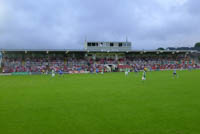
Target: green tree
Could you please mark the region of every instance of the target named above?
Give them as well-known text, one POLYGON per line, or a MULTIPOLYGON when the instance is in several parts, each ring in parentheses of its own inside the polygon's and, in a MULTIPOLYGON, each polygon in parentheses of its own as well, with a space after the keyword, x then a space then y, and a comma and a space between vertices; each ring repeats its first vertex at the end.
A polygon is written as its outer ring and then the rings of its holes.
POLYGON ((197 42, 194 47, 196 48, 200 48, 200 42, 197 42))
POLYGON ((161 47, 156 50, 165 50, 165 49, 161 47))

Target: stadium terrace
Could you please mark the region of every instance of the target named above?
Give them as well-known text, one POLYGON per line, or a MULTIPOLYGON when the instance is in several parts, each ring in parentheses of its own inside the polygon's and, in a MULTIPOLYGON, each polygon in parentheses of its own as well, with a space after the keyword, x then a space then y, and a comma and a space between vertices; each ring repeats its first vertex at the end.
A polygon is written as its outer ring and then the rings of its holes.
POLYGON ((57 73, 57 70, 62 70, 66 73, 77 73, 96 72, 97 68, 101 72, 114 72, 123 71, 126 69, 130 69, 130 71, 139 70, 143 70, 146 66, 149 70, 172 69, 186 69, 190 67, 195 68, 200 68, 199 64, 199 60, 197 57, 198 53, 194 51, 133 51, 111 51, 107 52, 101 51, 74 50, 3 50, 1 55, 1 72, 4 73, 28 72, 37 73, 47 73, 51 71, 49 70, 55 69, 57 73))

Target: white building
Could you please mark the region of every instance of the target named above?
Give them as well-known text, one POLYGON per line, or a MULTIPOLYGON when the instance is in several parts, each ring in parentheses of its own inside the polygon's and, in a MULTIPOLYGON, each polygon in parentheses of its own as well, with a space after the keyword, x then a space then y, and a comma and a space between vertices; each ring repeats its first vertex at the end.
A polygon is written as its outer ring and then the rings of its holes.
POLYGON ((89 51, 131 51, 132 49, 132 43, 130 42, 85 42, 85 49, 89 51))

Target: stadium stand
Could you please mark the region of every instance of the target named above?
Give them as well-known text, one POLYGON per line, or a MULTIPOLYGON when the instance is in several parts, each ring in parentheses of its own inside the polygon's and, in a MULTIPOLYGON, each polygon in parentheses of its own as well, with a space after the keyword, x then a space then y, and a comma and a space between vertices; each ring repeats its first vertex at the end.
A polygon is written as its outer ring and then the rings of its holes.
POLYGON ((25 72, 40 73, 48 73, 53 69, 56 71, 62 70, 66 73, 77 73, 92 72, 96 72, 97 68, 100 72, 102 71, 107 72, 112 71, 116 72, 121 71, 125 71, 123 70, 128 69, 131 71, 138 70, 142 70, 147 67, 150 70, 160 70, 175 69, 173 68, 180 69, 184 69, 193 68, 195 69, 200 68, 199 61, 197 57, 194 52, 192 53, 189 51, 146 51, 148 52, 142 51, 118 52, 104 52, 98 51, 94 52, 82 51, 52 51, 42 50, 40 51, 4 51, 2 54, 2 60, 1 64, 3 73, 25 72))

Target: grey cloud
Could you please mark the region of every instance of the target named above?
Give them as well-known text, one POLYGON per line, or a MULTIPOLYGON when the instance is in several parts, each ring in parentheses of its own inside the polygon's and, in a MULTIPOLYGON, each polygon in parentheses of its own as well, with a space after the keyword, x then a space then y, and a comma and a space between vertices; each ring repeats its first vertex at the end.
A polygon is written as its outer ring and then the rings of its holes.
POLYGON ((87 35, 88 40, 113 41, 123 41, 127 35, 129 40, 133 42, 133 49, 154 49, 161 46, 165 47, 173 45, 180 46, 192 46, 194 42, 198 41, 200 32, 198 25, 200 21, 200 17, 198 5, 200 4, 197 0, 189 0, 184 3, 179 4, 179 2, 175 3, 171 0, 167 0, 164 2, 161 0, 148 0, 150 1, 142 0, 103 0, 99 1, 89 0, 58 0, 54 1, 48 0, 35 1, 31 0, 1 0, 0 3, 4 8, 2 12, 0 9, 0 17, 3 16, 0 20, 0 48, 75 48, 79 49, 83 47, 84 40, 87 35))

